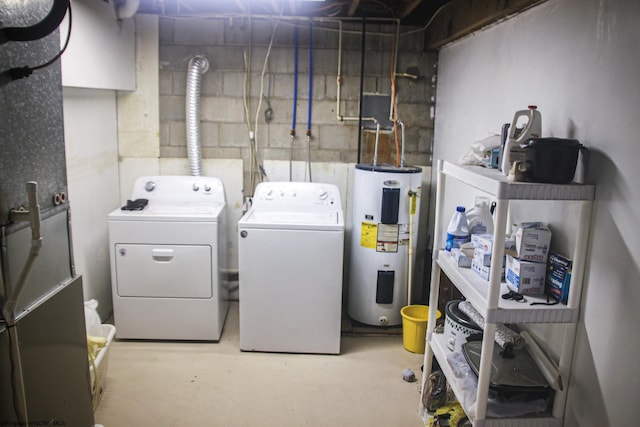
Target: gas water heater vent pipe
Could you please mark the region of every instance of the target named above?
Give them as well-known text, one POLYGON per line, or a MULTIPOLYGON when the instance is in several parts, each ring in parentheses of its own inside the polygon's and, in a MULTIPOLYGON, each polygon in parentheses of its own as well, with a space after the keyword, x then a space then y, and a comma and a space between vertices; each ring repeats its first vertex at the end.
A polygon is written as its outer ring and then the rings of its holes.
POLYGON ((196 55, 189 60, 188 65, 186 87, 185 105, 187 148, 190 172, 191 176, 201 176, 201 171, 200 131, 199 126, 201 75, 209 70, 209 62, 203 55, 196 55))

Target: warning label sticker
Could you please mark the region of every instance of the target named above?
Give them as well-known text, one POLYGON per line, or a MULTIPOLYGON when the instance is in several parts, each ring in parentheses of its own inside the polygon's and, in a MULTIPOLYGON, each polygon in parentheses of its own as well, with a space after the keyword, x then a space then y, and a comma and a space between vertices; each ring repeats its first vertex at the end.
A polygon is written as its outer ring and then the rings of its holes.
POLYGON ((376 223, 362 222, 361 225, 361 231, 360 242, 361 246, 366 248, 375 249, 376 245, 378 229, 378 225, 376 223))
POLYGON ((376 252, 392 252, 394 253, 398 251, 399 225, 397 224, 379 224, 378 227, 377 237, 376 252))

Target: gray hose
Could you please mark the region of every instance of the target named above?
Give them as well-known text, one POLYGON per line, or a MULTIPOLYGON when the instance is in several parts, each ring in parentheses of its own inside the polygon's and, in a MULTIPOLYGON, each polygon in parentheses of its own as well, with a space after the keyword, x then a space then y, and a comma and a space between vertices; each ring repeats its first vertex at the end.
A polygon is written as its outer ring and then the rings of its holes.
POLYGON ((200 138, 199 125, 200 97, 201 75, 205 73, 209 67, 209 62, 203 55, 196 55, 189 60, 188 65, 186 84, 185 108, 186 124, 187 150, 190 172, 192 176, 201 176, 201 161, 200 138))

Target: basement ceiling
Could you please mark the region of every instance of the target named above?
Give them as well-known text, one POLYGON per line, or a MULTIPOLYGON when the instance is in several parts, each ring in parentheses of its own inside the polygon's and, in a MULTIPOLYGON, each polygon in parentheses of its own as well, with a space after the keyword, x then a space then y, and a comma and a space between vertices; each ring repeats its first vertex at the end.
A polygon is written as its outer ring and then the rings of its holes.
POLYGON ((352 18, 380 18, 399 19, 403 25, 424 25, 439 8, 453 0, 334 0, 312 1, 288 0, 140 0, 140 12, 147 13, 168 15, 181 14, 244 13, 273 15, 282 13, 289 16, 352 18))
POLYGON ((261 15, 277 15, 282 14, 288 16, 336 18, 348 19, 369 18, 399 19, 401 25, 424 27, 425 49, 438 49, 445 44, 469 34, 495 22, 521 12, 547 0, 319 0, 312 1, 290 0, 140 0, 139 12, 144 13, 173 16, 178 15, 246 14, 261 15))

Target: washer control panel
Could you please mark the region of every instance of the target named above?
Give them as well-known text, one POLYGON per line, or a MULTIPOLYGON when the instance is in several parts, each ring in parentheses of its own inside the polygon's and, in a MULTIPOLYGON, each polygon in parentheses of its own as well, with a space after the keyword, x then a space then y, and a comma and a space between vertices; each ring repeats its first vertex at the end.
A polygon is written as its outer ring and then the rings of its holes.
POLYGON ((257 185, 253 198, 253 206, 258 206, 262 207, 271 206, 324 206, 341 209, 341 203, 340 194, 337 186, 332 184, 316 183, 294 182, 264 182, 257 185))

